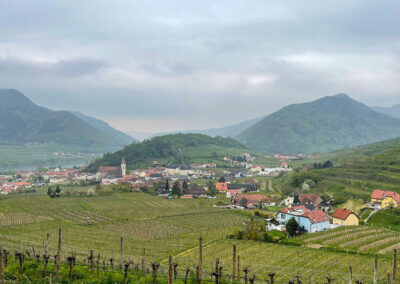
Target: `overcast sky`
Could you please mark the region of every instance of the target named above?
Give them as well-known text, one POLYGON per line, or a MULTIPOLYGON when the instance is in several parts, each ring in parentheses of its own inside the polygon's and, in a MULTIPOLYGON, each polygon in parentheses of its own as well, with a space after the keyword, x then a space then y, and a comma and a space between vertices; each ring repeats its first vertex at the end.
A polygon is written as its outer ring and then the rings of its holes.
POLYGON ((366 0, 306 1, 280 0, 174 1, 162 0, 158 1, 40 0, 0 0, 0 88, 17 88, 36 103, 54 109, 76 110, 108 121, 112 126, 125 131, 147 131, 151 132, 224 126, 275 111, 288 104, 313 100, 325 96, 343 92, 368 105, 387 106, 400 102, 400 0, 370 1, 366 0))

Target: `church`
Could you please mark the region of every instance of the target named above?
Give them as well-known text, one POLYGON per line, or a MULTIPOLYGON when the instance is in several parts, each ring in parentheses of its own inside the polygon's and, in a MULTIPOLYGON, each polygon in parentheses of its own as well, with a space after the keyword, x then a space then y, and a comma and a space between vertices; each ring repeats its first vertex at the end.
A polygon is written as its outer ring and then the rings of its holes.
POLYGON ((99 180, 104 179, 102 178, 113 179, 121 178, 126 175, 126 162, 124 157, 123 156, 120 167, 111 167, 103 166, 98 168, 96 175, 96 179, 99 180))

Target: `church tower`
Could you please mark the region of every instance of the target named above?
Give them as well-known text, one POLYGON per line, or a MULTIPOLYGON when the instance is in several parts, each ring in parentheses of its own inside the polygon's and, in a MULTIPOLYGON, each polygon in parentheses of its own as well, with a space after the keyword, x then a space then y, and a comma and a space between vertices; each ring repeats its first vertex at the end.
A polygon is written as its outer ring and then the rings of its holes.
POLYGON ((126 162, 124 157, 123 157, 121 162, 121 166, 122 176, 123 178, 126 174, 126 162))

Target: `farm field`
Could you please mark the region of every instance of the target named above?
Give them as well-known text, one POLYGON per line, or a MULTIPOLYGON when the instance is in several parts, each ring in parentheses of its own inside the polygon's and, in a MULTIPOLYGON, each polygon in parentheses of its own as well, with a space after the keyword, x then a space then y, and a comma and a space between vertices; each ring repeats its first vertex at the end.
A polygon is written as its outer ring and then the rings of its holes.
POLYGON ((397 243, 398 233, 387 230, 362 227, 335 230, 333 238, 328 232, 301 237, 305 243, 330 242, 334 245, 338 242, 352 248, 352 237, 346 237, 347 229, 365 239, 363 248, 357 243, 358 249, 367 253, 362 254, 340 251, 227 239, 226 235, 243 226, 243 222, 249 221, 251 217, 236 211, 211 206, 217 203, 217 199, 170 200, 139 193, 115 193, 109 196, 81 197, 64 197, 51 199, 44 194, 7 196, 0 199, 0 241, 4 247, 11 251, 34 247, 38 251, 42 252, 47 233, 50 234, 50 252, 55 253, 57 244, 58 228, 62 227, 62 255, 66 256, 73 251, 82 259, 88 256, 90 249, 107 259, 112 258, 118 261, 120 253, 120 237, 124 237, 124 256, 137 263, 145 255, 147 262, 157 261, 161 262, 161 269, 165 269, 170 253, 180 265, 179 269, 183 271, 188 266, 193 270, 197 264, 199 236, 203 236, 203 267, 204 275, 209 275, 212 263, 219 258, 226 274, 232 273, 232 247, 236 244, 242 269, 246 267, 257 276, 258 280, 266 279, 268 273, 272 272, 277 273, 277 279, 290 279, 299 273, 304 277, 311 275, 315 281, 322 281, 329 274, 336 280, 346 279, 348 268, 352 264, 355 279, 371 280, 373 275, 373 255, 366 252, 375 252, 375 248, 368 248, 368 244, 378 242, 378 237, 389 241, 376 245, 381 250, 379 260, 379 276, 383 279, 391 269, 390 251, 397 243), (91 220, 91 225, 85 224, 88 216, 91 220), (373 234, 376 238, 366 239, 373 234))
POLYGON ((309 235, 304 235, 299 238, 308 244, 316 244, 327 247, 335 248, 346 251, 375 254, 386 254, 390 253, 395 249, 400 248, 400 233, 389 229, 370 226, 353 226, 351 227, 341 227, 336 229, 309 235))

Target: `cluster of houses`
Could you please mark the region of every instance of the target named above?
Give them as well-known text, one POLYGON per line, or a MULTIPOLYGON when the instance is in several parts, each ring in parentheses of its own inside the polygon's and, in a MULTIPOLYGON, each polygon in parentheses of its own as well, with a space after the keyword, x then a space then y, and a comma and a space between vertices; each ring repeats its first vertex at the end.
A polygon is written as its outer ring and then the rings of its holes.
POLYGON ((31 184, 29 182, 23 181, 14 181, 8 182, 8 181, 0 184, 0 193, 3 194, 7 194, 11 192, 15 192, 29 189, 31 188, 31 184))
POLYGON ((0 175, 0 194, 6 194, 16 192, 25 191, 30 189, 35 186, 40 186, 48 184, 57 184, 68 183, 74 181, 85 180, 95 180, 96 176, 93 174, 83 172, 79 169, 55 167, 44 172, 39 170, 33 171, 19 171, 14 174, 6 174, 0 175))
POLYGON ((322 199, 322 197, 317 194, 305 193, 301 193, 298 197, 299 204, 294 204, 294 197, 289 197, 284 201, 288 206, 280 211, 275 218, 266 219, 266 224, 267 230, 285 230, 285 226, 289 220, 293 218, 298 223, 299 233, 312 233, 331 229, 339 226, 348 225, 359 225, 359 217, 352 210, 344 208, 339 208, 334 211, 331 217, 329 217, 328 212, 332 210, 330 204, 322 199))

